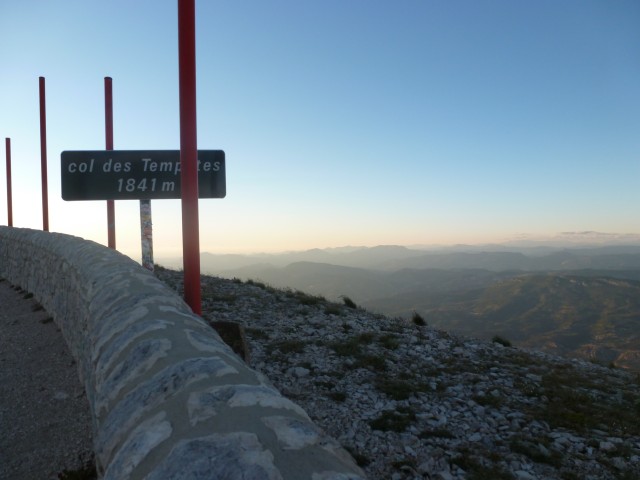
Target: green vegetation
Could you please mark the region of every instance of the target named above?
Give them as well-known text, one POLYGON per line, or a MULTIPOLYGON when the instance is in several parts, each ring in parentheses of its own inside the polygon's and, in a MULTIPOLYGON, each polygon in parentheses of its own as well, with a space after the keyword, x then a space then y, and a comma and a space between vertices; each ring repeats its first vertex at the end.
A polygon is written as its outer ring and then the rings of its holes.
POLYGON ((489 466, 481 464, 480 462, 471 456, 470 452, 464 450, 461 454, 453 458, 451 462, 463 470, 468 474, 467 478, 471 480, 514 480, 515 478, 512 474, 498 465, 493 465, 489 466))
POLYGON ((331 392, 327 395, 335 401, 339 402, 343 402, 346 400, 347 396, 344 392, 337 391, 335 392, 331 392))
POLYGON ((562 455, 558 452, 544 448, 540 448, 540 445, 547 446, 551 443, 546 439, 537 439, 535 443, 519 437, 515 437, 511 439, 509 447, 513 453, 521 454, 536 462, 550 465, 556 468, 560 468, 562 464, 562 455))
POLYGON ((314 382, 316 386, 330 390, 334 387, 335 383, 333 382, 316 380, 315 382, 314 382))
POLYGON ((293 339, 286 339, 269 344, 267 348, 270 353, 276 350, 283 354, 302 353, 307 343, 307 342, 301 340, 293 339))
POLYGON ((33 305, 31 310, 34 312, 40 311, 44 310, 44 308, 41 304, 37 303, 33 305))
POLYGON ((287 296, 298 300, 300 304, 307 306, 317 305, 321 303, 327 303, 327 300, 322 296, 308 294, 299 290, 293 291, 287 291, 287 296))
POLYGON ((398 380, 391 378, 381 378, 375 384, 375 388, 379 391, 385 394, 392 399, 400 401, 408 399, 413 394, 419 392, 424 392, 428 390, 427 385, 417 383, 406 379, 404 380, 400 379, 398 380))
POLYGON ((345 323, 342 324, 342 329, 343 333, 349 333, 352 329, 353 331, 353 327, 345 322, 345 323))
MULTIPOLYGON (((367 352, 367 347, 376 343, 388 350, 394 350, 398 348, 400 344, 397 336, 393 334, 378 334, 374 332, 365 332, 350 337, 344 340, 331 343, 329 346, 338 356, 351 357, 356 361, 352 364, 356 368, 364 368, 379 372, 387 370, 387 362, 385 357, 374 352, 370 353, 367 352)), ((345 334, 351 329, 347 328, 345 334)))
POLYGON ((637 405, 640 401, 640 395, 637 391, 618 396, 618 391, 612 384, 613 379, 605 382, 594 373, 590 375, 579 372, 571 366, 559 366, 542 376, 541 389, 537 392, 541 399, 547 399, 537 403, 532 412, 536 417, 547 422, 554 428, 564 428, 573 429, 579 432, 586 432, 590 429, 600 429, 619 435, 640 435, 640 418, 637 405))
POLYGON ((342 313, 341 307, 339 305, 332 303, 327 303, 325 307, 324 313, 330 315, 341 315, 342 313))
POLYGON ((329 345, 332 350, 339 356, 352 356, 357 355, 361 353, 361 349, 360 345, 355 338, 353 338, 348 340, 335 342, 329 345))
POLYGON ((335 342, 329 345, 335 353, 341 356, 352 356, 357 357, 363 354, 362 347, 369 344, 375 339, 375 333, 369 332, 365 332, 342 341, 335 342))
POLYGON ((363 467, 365 467, 370 464, 370 461, 368 457, 355 450, 354 448, 347 446, 343 447, 345 448, 356 462, 358 466, 363 467))
POLYGON ((347 296, 343 295, 339 297, 342 298, 344 305, 352 309, 357 309, 357 305, 347 296))
POLYGON ((59 480, 97 480, 97 472, 94 458, 93 457, 86 461, 85 461, 79 469, 75 470, 66 470, 66 469, 61 472, 57 476, 59 480))
POLYGON ((447 429, 443 427, 439 427, 441 428, 437 428, 430 430, 424 430, 418 435, 420 439, 437 438, 452 439, 456 437, 447 429))
POLYGON ((211 293, 203 289, 203 294, 206 295, 205 299, 210 301, 215 302, 227 303, 232 304, 236 302, 238 298, 235 294, 211 293))
POLYGON ((399 407, 395 410, 384 410, 379 417, 369 422, 370 427, 374 430, 402 432, 408 428, 416 419, 416 414, 410 407, 399 407))
POLYGON ((359 354, 356 358, 354 365, 355 368, 363 368, 374 371, 378 372, 382 372, 387 370, 386 360, 382 357, 378 355, 359 354))
POLYGON ((512 345, 510 341, 501 336, 497 335, 496 335, 492 338, 492 342, 497 343, 505 347, 511 347, 512 345))
POLYGON ((378 341, 381 346, 386 349, 391 350, 396 350, 400 345, 399 339, 397 335, 391 334, 385 334, 379 336, 378 341))
POLYGON ((473 401, 485 407, 490 407, 497 408, 501 406, 504 402, 501 396, 497 396, 492 394, 483 395, 482 396, 478 395, 473 396, 473 401))
POLYGON ((376 338, 376 334, 372 332, 365 332, 356 336, 355 339, 358 343, 367 345, 372 343, 375 339, 376 338))
POLYGON ((411 319, 414 324, 418 326, 426 326, 426 322, 424 319, 418 312, 414 311, 412 315, 411 319))
POLYGON ((412 470, 415 470, 417 466, 415 460, 413 459, 403 458, 405 459, 394 461, 391 463, 392 467, 397 471, 402 471, 404 467, 407 467, 412 470))
POLYGON ((245 327, 245 332, 246 334, 255 338, 265 340, 269 338, 269 337, 268 333, 261 328, 247 327, 245 327))
POLYGON ((247 285, 250 285, 258 287, 264 290, 268 289, 267 288, 267 286, 265 283, 251 279, 248 279, 246 282, 247 285))

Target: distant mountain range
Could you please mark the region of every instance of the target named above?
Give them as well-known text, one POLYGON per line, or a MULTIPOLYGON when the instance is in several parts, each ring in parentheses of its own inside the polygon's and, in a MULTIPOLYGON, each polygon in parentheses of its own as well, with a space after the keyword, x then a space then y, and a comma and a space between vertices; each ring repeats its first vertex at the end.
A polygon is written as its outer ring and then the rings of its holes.
MULTIPOLYGON (((377 270, 391 271, 406 268, 439 268, 443 269, 462 268, 480 268, 494 271, 511 270, 539 271, 550 270, 568 270, 589 268, 618 269, 640 268, 640 245, 588 247, 567 249, 545 246, 511 247, 496 245, 473 246, 461 245, 438 249, 424 250, 391 245, 371 247, 349 247, 326 249, 315 249, 297 252, 290 252, 275 254, 213 254, 205 252, 201 254, 201 267, 203 272, 218 274, 224 272, 246 267, 263 266, 283 267, 298 262, 310 262, 377 270)), ((168 266, 177 267, 181 265, 180 259, 162 259, 162 263, 168 266)))
MULTIPOLYGON (((367 310, 408 318, 417 313, 433 326, 487 339, 498 335, 517 345, 565 355, 581 356, 640 370, 640 246, 608 246, 568 249, 534 246, 501 248, 493 245, 482 247, 457 246, 438 250, 421 250, 399 246, 355 247, 260 255, 217 255, 206 253, 201 254, 201 272, 231 278, 259 280, 275 287, 296 289, 337 301, 345 295, 367 310)), ((165 266, 180 266, 164 261, 165 266)))

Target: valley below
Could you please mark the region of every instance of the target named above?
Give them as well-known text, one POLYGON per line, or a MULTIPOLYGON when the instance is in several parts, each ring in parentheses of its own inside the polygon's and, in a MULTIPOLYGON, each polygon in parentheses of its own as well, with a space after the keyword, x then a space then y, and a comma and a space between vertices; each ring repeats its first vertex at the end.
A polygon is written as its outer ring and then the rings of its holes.
MULTIPOLYGON (((457 247, 435 251, 416 250, 398 246, 380 246, 369 248, 348 247, 341 249, 314 250, 273 255, 223 255, 201 254, 202 272, 232 279, 255 280, 277 288, 292 289, 340 302, 345 296, 364 309, 392 317, 410 319, 417 315, 429 325, 453 333, 490 340, 497 337, 509 344, 564 356, 585 359, 596 363, 640 371, 640 246, 620 246, 577 248, 533 248, 504 250, 501 246, 457 247)), ((178 266, 167 261, 168 266, 178 266)))

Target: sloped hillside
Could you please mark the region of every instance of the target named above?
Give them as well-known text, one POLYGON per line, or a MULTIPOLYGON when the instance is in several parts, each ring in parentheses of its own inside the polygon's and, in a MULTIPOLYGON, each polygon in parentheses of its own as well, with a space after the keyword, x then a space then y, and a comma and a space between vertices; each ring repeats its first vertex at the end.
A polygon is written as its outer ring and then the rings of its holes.
POLYGON ((521 275, 496 282, 489 287, 444 295, 416 295, 406 299, 406 305, 422 313, 429 323, 444 329, 489 339, 498 334, 517 345, 569 356, 577 356, 640 371, 640 282, 622 279, 559 274, 537 275, 521 275))
MULTIPOLYGON (((246 283, 203 276, 203 315, 212 323, 231 320, 244 326, 252 366, 265 374, 280 391, 303 407, 316 423, 350 450, 372 479, 502 479, 599 480, 640 478, 640 378, 635 374, 590 363, 453 335, 410 321, 393 319, 296 291, 277 290, 255 282, 246 283)), ((180 273, 159 269, 158 276, 180 292, 182 281, 180 273)), ((489 301, 475 305, 492 312, 489 301)))

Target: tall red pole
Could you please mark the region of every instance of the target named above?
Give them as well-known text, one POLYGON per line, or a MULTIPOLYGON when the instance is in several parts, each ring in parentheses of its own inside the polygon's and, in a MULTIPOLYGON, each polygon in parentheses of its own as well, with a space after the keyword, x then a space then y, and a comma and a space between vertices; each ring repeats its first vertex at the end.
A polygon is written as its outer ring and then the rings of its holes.
MULTIPOLYGON (((113 150, 113 112, 112 89, 112 77, 104 77, 105 99, 105 136, 106 150, 113 150)), ((115 222, 115 207, 114 200, 107 200, 107 216, 108 238, 108 247, 114 249, 116 248, 115 222)))
POLYGON ((186 302, 196 314, 201 315, 200 259, 199 242, 197 150, 196 105, 195 25, 195 0, 178 0, 179 73, 180 122, 181 199, 182 211, 183 255, 184 277, 184 293, 186 302))
POLYGON ((8 219, 8 226, 13 227, 12 202, 12 194, 11 171, 11 142, 10 138, 5 138, 6 154, 6 167, 7 189, 7 197, 8 219))
POLYGON ((47 147, 46 132, 45 79, 44 77, 39 77, 40 116, 41 157, 41 173, 42 195, 43 231, 49 231, 48 200, 47 162, 47 147))

